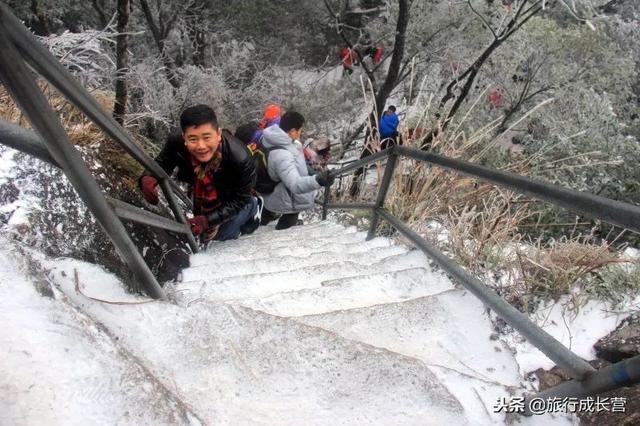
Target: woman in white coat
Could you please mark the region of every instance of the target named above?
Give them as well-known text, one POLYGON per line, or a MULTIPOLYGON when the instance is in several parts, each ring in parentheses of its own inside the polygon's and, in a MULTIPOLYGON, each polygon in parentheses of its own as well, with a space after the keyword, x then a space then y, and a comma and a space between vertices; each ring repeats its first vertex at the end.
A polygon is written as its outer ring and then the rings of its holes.
POLYGON ((302 148, 299 140, 305 120, 299 112, 289 111, 282 116, 279 124, 274 124, 263 131, 262 144, 264 150, 268 152, 268 172, 271 179, 278 183, 272 193, 263 195, 264 199, 264 207, 261 224, 266 224, 278 217, 280 217, 275 229, 286 229, 297 224, 299 212, 313 207, 316 190, 323 186, 330 186, 334 179, 330 177, 327 170, 313 176, 309 175, 302 148))

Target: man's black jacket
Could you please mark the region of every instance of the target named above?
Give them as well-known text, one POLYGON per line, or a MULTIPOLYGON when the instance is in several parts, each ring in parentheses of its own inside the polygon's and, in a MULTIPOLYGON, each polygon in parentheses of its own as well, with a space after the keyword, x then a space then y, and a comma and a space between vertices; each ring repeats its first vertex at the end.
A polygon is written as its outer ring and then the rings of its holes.
MULTIPOLYGON (((256 182, 256 171, 254 161, 246 145, 233 136, 229 131, 222 130, 222 163, 214 175, 214 181, 220 200, 222 204, 220 208, 207 216, 209 224, 214 225, 225 221, 236 215, 251 200, 252 192, 256 182)), ((191 156, 186 147, 181 133, 173 133, 168 137, 165 145, 155 160, 170 176, 177 167, 177 180, 193 185, 195 176, 191 160, 191 156)))

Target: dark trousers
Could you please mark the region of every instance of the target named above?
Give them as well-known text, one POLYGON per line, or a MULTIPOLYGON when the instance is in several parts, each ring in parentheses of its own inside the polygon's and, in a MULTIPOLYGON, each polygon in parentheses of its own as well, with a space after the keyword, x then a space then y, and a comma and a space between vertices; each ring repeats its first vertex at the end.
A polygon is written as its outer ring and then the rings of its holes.
POLYGON ((391 147, 397 144, 398 138, 398 132, 396 130, 390 137, 384 138, 382 140, 380 148, 383 150, 391 147))
MULTIPOLYGON (((256 197, 252 197, 249 203, 233 217, 222 224, 219 229, 214 239, 219 241, 223 241, 238 238, 245 226, 253 217, 256 213, 258 204, 256 197)), ((255 227, 257 229, 257 223, 255 227)))
POLYGON ((287 229, 297 224, 299 213, 291 213, 279 215, 264 208, 262 214, 261 225, 265 225, 279 217, 278 223, 276 225, 275 229, 278 230, 287 229))

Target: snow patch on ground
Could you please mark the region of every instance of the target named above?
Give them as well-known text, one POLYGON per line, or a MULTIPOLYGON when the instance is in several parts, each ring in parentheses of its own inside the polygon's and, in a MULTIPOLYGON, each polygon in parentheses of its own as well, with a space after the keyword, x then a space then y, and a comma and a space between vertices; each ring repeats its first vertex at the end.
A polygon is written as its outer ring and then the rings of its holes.
POLYGON ((29 216, 31 212, 38 208, 39 201, 34 194, 34 183, 35 179, 31 178, 23 179, 18 179, 20 172, 21 162, 24 161, 34 163, 39 161, 13 149, 0 145, 0 185, 14 184, 20 192, 17 199, 0 206, 0 212, 11 215, 8 221, 8 225, 13 227, 29 223, 29 216), (24 155, 23 159, 15 158, 20 155, 24 155))
POLYGON ((17 154, 17 151, 0 145, 0 185, 4 185, 14 176, 13 169, 16 165, 15 155, 17 154))
MULTIPOLYGON (((568 307, 571 303, 567 295, 554 302, 541 303, 531 319, 552 336, 585 360, 591 360, 596 358, 593 346, 597 340, 613 331, 628 314, 620 314, 611 311, 607 304, 597 301, 590 301, 576 312, 572 312, 568 307)), ((533 371, 539 368, 550 369, 555 365, 549 358, 528 342, 524 341, 522 337, 513 332, 505 338, 516 351, 515 356, 523 374, 533 371)), ((627 306, 624 311, 640 308, 640 299, 627 306)))

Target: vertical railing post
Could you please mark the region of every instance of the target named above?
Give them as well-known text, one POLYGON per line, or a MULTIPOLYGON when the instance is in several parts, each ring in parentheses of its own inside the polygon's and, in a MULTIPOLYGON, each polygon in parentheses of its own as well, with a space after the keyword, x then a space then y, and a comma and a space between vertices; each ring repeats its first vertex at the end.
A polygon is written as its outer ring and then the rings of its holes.
POLYGON ((330 200, 330 186, 325 186, 324 189, 323 207, 322 216, 322 220, 326 220, 327 218, 328 205, 330 200))
POLYGON ((395 147, 388 148, 389 153, 382 182, 378 194, 375 205, 373 209, 370 227, 366 239, 371 240, 375 235, 379 219, 379 209, 383 207, 390 184, 394 173, 397 160, 397 155, 395 152, 395 147))
POLYGON ((139 282, 143 284, 149 296, 158 299, 167 298, 128 234, 126 229, 106 200, 99 187, 78 151, 76 150, 34 79, 33 75, 24 63, 22 58, 13 44, 7 30, 5 11, 0 10, 0 50, 2 57, 0 64, 0 78, 11 95, 44 141, 50 154, 63 170, 72 185, 114 244, 120 257, 130 268, 139 282))
MULTIPOLYGON (((183 211, 178 204, 176 195, 174 193, 168 180, 166 179, 160 179, 160 185, 162 189, 176 220, 181 223, 186 224, 187 222, 186 218, 183 211)), ((199 249, 198 244, 195 239, 192 233, 186 233, 188 243, 193 253, 198 253, 199 249)))

